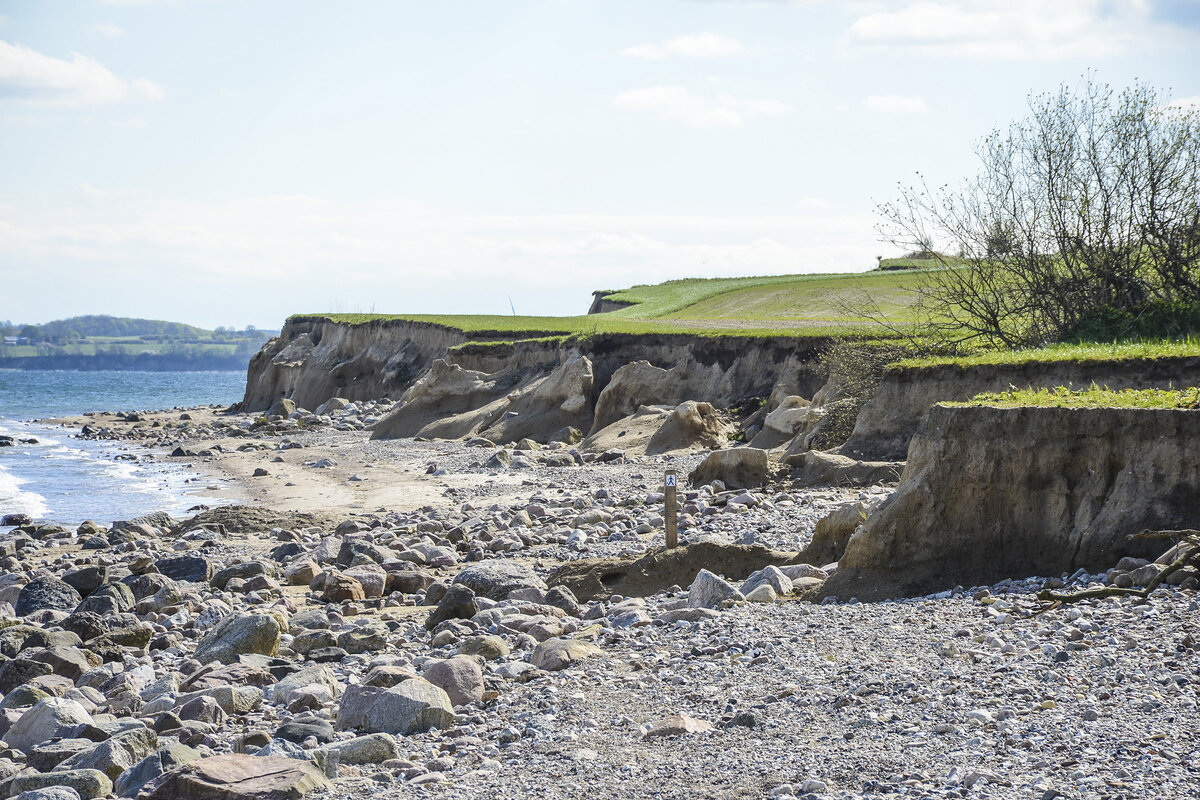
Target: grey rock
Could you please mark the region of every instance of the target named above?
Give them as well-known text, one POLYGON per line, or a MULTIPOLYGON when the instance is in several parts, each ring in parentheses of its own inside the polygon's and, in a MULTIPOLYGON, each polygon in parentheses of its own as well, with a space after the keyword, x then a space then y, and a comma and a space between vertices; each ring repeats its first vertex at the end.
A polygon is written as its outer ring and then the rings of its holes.
POLYGON ((764 585, 770 586, 777 595, 785 595, 791 593, 793 589, 792 580, 777 567, 770 565, 747 576, 740 588, 741 593, 747 597, 757 588, 764 585))
POLYGON ((207 558, 191 555, 181 555, 158 560, 155 565, 159 572, 172 580, 193 582, 197 583, 210 581, 214 573, 213 564, 207 558))
POLYGON ((106 616, 133 611, 135 600, 133 593, 129 587, 121 583, 107 583, 97 588, 79 603, 75 612, 90 612, 106 616))
POLYGON ((333 741, 335 733, 333 727, 328 721, 315 717, 308 716, 306 717, 298 717, 280 726, 275 732, 275 737, 299 744, 311 737, 316 739, 319 744, 327 744, 333 741))
POLYGON ((723 602, 730 600, 740 600, 744 599, 743 595, 734 587, 722 578, 705 569, 701 569, 689 588, 688 603, 689 608, 719 608, 723 602))
POLYGON ((277 652, 281 633, 280 623, 272 616, 263 614, 232 614, 221 620, 201 641, 197 647, 194 657, 203 664, 215 660, 225 664, 231 664, 242 654, 259 654, 272 656, 277 652))
POLYGON ((23 792, 15 798, 17 800, 81 800, 79 793, 75 789, 68 786, 53 786, 42 789, 35 789, 23 792))
POLYGON ((79 725, 93 725, 93 720, 91 716, 81 704, 74 700, 52 697, 39 702, 23 714, 4 736, 4 741, 11 747, 26 752, 49 739, 67 736, 79 725))
POLYGON ((47 772, 52 770, 64 761, 77 754, 87 752, 96 747, 96 742, 89 739, 75 738, 69 738, 48 741, 37 746, 27 753, 27 765, 40 772, 47 772))
POLYGON ((111 781, 102 771, 88 769, 84 770, 60 771, 41 774, 20 774, 13 778, 10 791, 15 794, 57 786, 68 787, 74 790, 82 800, 104 797, 112 793, 113 786, 111 781))
POLYGON ((579 640, 563 638, 552 638, 538 644, 531 656, 530 663, 541 670, 556 671, 564 669, 574 663, 594 656, 601 655, 603 651, 594 645, 579 640))
POLYGON ((510 560, 496 559, 475 564, 465 569, 456 576, 453 583, 467 586, 477 596, 499 601, 505 599, 511 591, 526 588, 535 588, 546 591, 546 584, 528 566, 510 560))
POLYGON ((455 719, 451 702, 446 692, 422 679, 414 678, 387 689, 358 686, 348 688, 339 709, 338 728, 362 728, 369 732, 380 732, 404 735, 452 725, 455 719))
POLYGON ((123 772, 114 784, 114 790, 119 797, 134 797, 150 781, 178 767, 200 758, 201 754, 192 748, 182 744, 172 743, 143 759, 129 769, 123 772))
POLYGON ((468 657, 457 656, 452 658, 434 661, 427 666, 423 673, 424 679, 445 691, 453 705, 457 706, 481 702, 483 698, 484 686, 482 671, 476 661, 468 657))
POLYGON ((448 587, 436 606, 426 619, 425 626, 427 630, 432 630, 446 620, 455 619, 469 619, 479 612, 474 591, 466 585, 459 583, 455 583, 448 587))
POLYGON ((327 687, 336 698, 341 691, 341 685, 330 668, 319 665, 310 665, 302 668, 296 672, 289 674, 277 683, 272 690, 274 702, 287 705, 298 691, 309 685, 315 684, 327 687))
POLYGON ((494 635, 478 635, 464 638, 458 645, 457 652, 462 655, 478 656, 488 661, 496 660, 507 656, 510 652, 510 648, 502 637, 494 635))
POLYGON ((331 743, 321 749, 336 754, 341 764, 354 765, 376 764, 399 756, 395 737, 385 733, 372 733, 346 740, 331 743))
POLYGON ((73 611, 81 600, 79 592, 66 582, 54 577, 39 577, 33 579, 22 588, 17 598, 14 608, 16 616, 26 616, 43 610, 73 611))
POLYGON ((129 769, 154 752, 158 745, 158 738, 154 731, 147 728, 137 728, 116 735, 98 744, 88 751, 82 752, 67 759, 58 766, 57 770, 98 770, 106 774, 110 780, 115 780, 125 771, 129 769))

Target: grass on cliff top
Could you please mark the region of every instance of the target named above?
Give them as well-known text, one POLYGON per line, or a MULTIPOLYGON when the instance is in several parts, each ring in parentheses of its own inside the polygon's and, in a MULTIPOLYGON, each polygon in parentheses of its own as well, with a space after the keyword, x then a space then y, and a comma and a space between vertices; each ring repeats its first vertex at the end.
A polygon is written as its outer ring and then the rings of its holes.
POLYGON ((999 365, 1018 366, 1022 364, 1077 361, 1112 361, 1174 357, 1200 356, 1200 338, 1189 339, 1111 343, 1055 344, 1034 349, 985 351, 959 356, 941 356, 907 359, 898 362, 894 368, 929 368, 948 365, 967 367, 986 365, 999 365))
POLYGON ((1200 387, 1189 387, 1181 389, 1135 389, 1115 390, 1099 387, 1094 384, 1087 389, 1075 390, 1064 387, 1049 389, 1029 389, 979 394, 969 401, 943 404, 956 407, 979 406, 1006 408, 1033 407, 1143 409, 1200 409, 1200 387))
POLYGON ((607 299, 631 303, 628 307, 604 314, 555 317, 483 315, 302 314, 348 324, 363 324, 375 321, 402 320, 433 324, 473 334, 519 339, 560 335, 587 336, 607 333, 628 334, 687 334, 703 336, 805 337, 888 336, 848 311, 846 307, 868 297, 898 323, 908 322, 907 310, 913 296, 906 288, 912 272, 789 275, 761 277, 676 280, 654 285, 643 285, 605 295, 607 299))

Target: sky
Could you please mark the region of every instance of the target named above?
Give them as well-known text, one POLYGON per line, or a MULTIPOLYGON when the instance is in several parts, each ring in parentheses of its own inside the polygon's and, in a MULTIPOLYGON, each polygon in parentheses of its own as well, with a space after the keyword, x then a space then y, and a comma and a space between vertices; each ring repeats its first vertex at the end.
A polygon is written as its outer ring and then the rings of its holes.
POLYGON ((861 271, 900 251, 879 239, 875 209, 920 173, 933 185, 956 182, 977 171, 973 145, 992 129, 1025 116, 1029 96, 1093 78, 1120 88, 1142 80, 1176 104, 1200 103, 1200 0, 421 0, 0 0, 0 317, 28 323, 93 313, 276 330, 289 314, 324 312, 578 315, 587 309, 591 292, 679 278, 861 271))

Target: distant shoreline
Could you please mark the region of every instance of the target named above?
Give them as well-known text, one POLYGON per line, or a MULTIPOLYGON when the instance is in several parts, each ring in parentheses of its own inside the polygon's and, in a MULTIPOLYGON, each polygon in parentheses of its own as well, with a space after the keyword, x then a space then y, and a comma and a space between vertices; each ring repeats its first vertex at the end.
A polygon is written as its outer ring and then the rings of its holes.
POLYGON ((65 370, 70 371, 100 371, 104 370, 123 371, 174 372, 221 371, 246 372, 247 361, 238 357, 216 356, 188 356, 153 354, 131 355, 61 355, 0 358, 0 369, 13 369, 31 371, 65 370))

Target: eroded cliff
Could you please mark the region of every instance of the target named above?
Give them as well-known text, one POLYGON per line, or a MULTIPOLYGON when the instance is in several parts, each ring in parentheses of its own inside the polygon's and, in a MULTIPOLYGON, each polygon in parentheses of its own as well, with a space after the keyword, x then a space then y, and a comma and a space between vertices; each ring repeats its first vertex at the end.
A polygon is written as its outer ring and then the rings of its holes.
POLYGON ((1194 457, 1195 443, 1200 440, 1200 411, 1182 410, 954 407, 935 405, 912 441, 900 486, 849 539, 838 571, 825 586, 825 594, 871 600, 928 593, 953 587, 989 584, 1005 578, 1060 574, 1082 567, 1095 571, 1111 567, 1123 555, 1154 557, 1167 547, 1160 542, 1130 541, 1129 536, 1147 529, 1200 528, 1200 462, 1194 457))
POLYGON ((926 414, 935 403, 946 401, 966 401, 980 393, 1004 391, 1010 389, 1068 387, 1085 388, 1093 384, 1114 389, 1137 388, 1168 388, 1200 384, 1200 357, 1173 357, 1147 359, 1051 361, 1010 364, 987 364, 964 367, 952 364, 929 367, 893 367, 886 372, 876 394, 861 408, 850 439, 840 448, 839 453, 858 459, 882 461, 903 459, 926 414))
POLYGON ((240 405, 242 411, 263 411, 282 398, 292 399, 300 408, 313 409, 332 397, 365 400, 400 395, 439 356, 449 348, 465 341, 464 333, 446 327, 398 320, 383 320, 357 324, 338 323, 319 317, 291 317, 278 336, 272 339, 251 359, 248 369, 246 393, 240 405))
POLYGON ((457 437, 486 432, 503 441, 526 436, 542 440, 568 425, 586 433, 596 427, 596 408, 607 425, 612 414, 631 415, 639 406, 699 401, 725 409, 749 398, 790 395, 813 396, 824 381, 816 358, 828 340, 814 337, 701 336, 685 334, 598 334, 585 337, 469 342, 461 331, 436 325, 391 320, 352 324, 315 317, 295 317, 251 360, 242 411, 263 411, 281 398, 289 398, 302 408, 312 409, 334 396, 358 401, 389 396, 402 402, 392 416, 377 427, 378 437, 423 435, 457 437))

